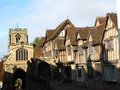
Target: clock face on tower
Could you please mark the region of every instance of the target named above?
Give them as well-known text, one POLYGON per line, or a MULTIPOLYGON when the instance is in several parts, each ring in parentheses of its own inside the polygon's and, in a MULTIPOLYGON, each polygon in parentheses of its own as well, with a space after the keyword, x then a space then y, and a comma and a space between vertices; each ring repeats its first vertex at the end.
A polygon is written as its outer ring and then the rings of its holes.
POLYGON ((16 39, 16 43, 20 42, 21 35, 18 33, 15 35, 16 39))

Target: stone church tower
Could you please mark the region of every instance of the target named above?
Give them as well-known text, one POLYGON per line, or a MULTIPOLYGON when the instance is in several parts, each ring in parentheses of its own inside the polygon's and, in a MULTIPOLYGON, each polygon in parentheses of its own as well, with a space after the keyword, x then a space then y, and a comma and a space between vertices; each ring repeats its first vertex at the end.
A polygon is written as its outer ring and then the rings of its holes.
POLYGON ((27 61, 31 59, 33 56, 33 48, 32 44, 29 44, 28 42, 28 38, 27 29, 23 28, 24 29, 20 28, 15 28, 13 29, 9 29, 9 33, 8 48, 8 54, 6 59, 4 63, 4 67, 5 71, 10 73, 14 73, 14 71, 18 68, 23 69, 25 72, 27 68, 27 61))

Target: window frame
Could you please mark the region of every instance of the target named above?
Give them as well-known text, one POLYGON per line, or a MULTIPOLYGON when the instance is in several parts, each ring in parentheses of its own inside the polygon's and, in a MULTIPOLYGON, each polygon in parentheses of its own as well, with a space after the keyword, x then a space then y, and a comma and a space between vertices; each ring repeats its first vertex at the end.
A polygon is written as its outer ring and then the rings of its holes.
POLYGON ((28 60, 28 50, 27 50, 23 48, 20 48, 16 50, 16 61, 27 60, 28 60))
POLYGON ((89 42, 88 45, 88 54, 91 55, 93 54, 93 47, 92 42, 89 42))

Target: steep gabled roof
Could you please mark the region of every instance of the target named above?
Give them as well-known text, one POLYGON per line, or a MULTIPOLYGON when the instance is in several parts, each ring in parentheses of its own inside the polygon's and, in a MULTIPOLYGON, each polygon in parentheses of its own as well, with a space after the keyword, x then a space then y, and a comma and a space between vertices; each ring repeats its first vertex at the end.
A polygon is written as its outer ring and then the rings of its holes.
MULTIPOLYGON (((118 29, 117 17, 117 13, 107 13, 106 18, 107 16, 107 21, 109 17, 110 18, 115 26, 116 29, 118 29)), ((107 25, 107 22, 106 23, 107 25)))
POLYGON ((39 45, 42 46, 43 46, 43 45, 46 41, 46 37, 41 37, 39 45))
POLYGON ((68 24, 73 27, 74 27, 74 26, 70 20, 68 19, 65 20, 57 26, 55 30, 58 31, 63 27, 67 25, 68 24))
POLYGON ((55 32, 54 33, 49 39, 49 40, 52 39, 56 38, 57 35, 58 37, 58 35, 61 31, 62 30, 65 28, 69 27, 70 26, 70 27, 74 27, 74 25, 72 23, 69 19, 67 19, 61 23, 55 28, 55 32), (69 25, 69 26, 66 27, 66 25, 69 25))
POLYGON ((95 25, 93 26, 96 26, 97 21, 101 24, 105 23, 106 21, 106 17, 97 17, 95 21, 95 25))
POLYGON ((68 27, 66 30, 66 34, 68 37, 69 40, 70 38, 71 45, 77 45, 76 34, 77 36, 77 31, 75 27, 68 27))
POLYGON ((60 50, 65 50, 66 49, 64 45, 64 40, 62 39, 56 39, 55 41, 57 44, 57 48, 60 50))
POLYGON ((101 26, 96 27, 96 29, 94 30, 90 30, 90 35, 91 35, 93 40, 93 44, 100 44, 103 36, 103 33, 105 29, 104 30, 105 25, 103 24, 99 25, 101 26))
POLYGON ((51 36, 52 38, 52 36, 55 32, 55 30, 53 29, 47 29, 46 34, 46 40, 48 40, 51 36))
POLYGON ((94 27, 80 27, 82 28, 77 28, 78 34, 80 35, 81 39, 87 39, 89 32, 89 30, 96 28, 94 27))

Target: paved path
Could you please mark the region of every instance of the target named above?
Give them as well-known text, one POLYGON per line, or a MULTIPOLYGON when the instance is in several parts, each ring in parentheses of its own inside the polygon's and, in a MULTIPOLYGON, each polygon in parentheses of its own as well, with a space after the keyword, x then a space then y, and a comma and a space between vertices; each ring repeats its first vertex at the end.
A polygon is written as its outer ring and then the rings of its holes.
POLYGON ((61 81, 55 80, 51 80, 50 84, 52 88, 52 90, 88 90, 88 88, 83 88, 80 86, 76 86, 75 82, 64 83, 61 81))

